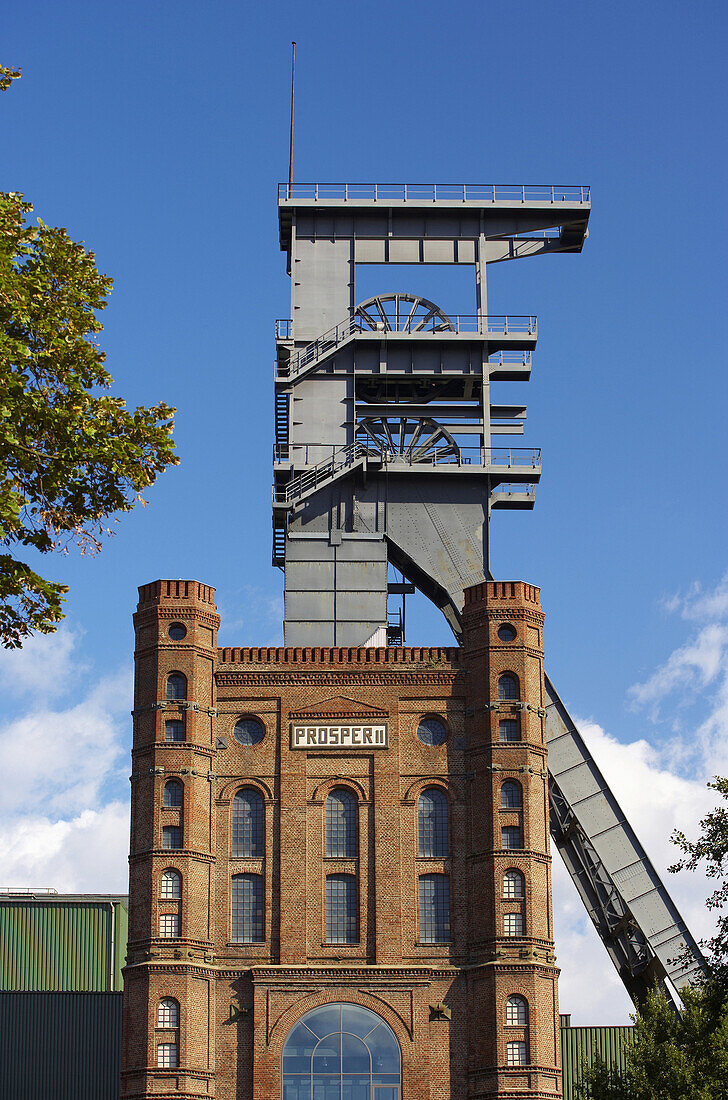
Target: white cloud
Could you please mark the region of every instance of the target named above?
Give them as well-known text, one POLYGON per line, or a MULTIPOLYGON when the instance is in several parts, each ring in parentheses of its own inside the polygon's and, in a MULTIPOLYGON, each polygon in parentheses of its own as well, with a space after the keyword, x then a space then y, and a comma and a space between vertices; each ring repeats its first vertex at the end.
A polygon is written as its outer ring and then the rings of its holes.
POLYGON ((98 682, 76 705, 64 710, 54 710, 41 706, 0 727, 0 774, 4 775, 3 813, 37 813, 39 809, 60 814, 72 814, 97 804, 103 786, 121 768, 122 736, 117 721, 122 707, 128 711, 132 685, 127 674, 98 682))
POLYGON ((0 879, 3 885, 13 887, 52 887, 62 893, 126 893, 128 889, 129 806, 127 801, 114 801, 97 810, 87 809, 74 818, 53 820, 49 817, 21 816, 4 831, 2 850, 0 854, 0 879))
POLYGON ((14 696, 22 696, 31 693, 52 699, 66 693, 85 668, 75 651, 81 635, 63 625, 54 635, 36 634, 27 639, 22 648, 12 650, 0 648, 0 686, 5 693, 14 696))
MULTIPOLYGON (((728 573, 713 590, 705 591, 695 583, 686 594, 674 596, 662 606, 689 622, 700 621, 700 628, 642 683, 633 686, 628 694, 634 709, 645 707, 659 735, 667 721, 666 736, 655 744, 643 738, 623 745, 592 720, 576 722, 606 780, 694 937, 699 940, 713 935, 715 915, 705 908, 705 900, 716 884, 701 872, 672 874, 666 870, 680 854, 669 839, 675 829, 681 829, 690 837, 697 837, 700 819, 716 804, 717 796, 705 786, 714 774, 728 774, 728 623, 728 573), (670 718, 661 718, 670 703, 670 718)), ((562 969, 560 996, 562 1011, 574 1013, 574 1024, 627 1023, 631 1004, 603 949, 563 865, 554 854, 554 910, 558 959, 562 969)))
POLYGON ((14 653, 0 662, 0 675, 25 694, 32 693, 29 707, 0 726, 0 774, 3 778, 3 794, 0 806, 0 884, 7 886, 54 886, 62 891, 97 891, 125 889, 128 840, 127 776, 132 686, 129 670, 88 684, 87 664, 78 653, 79 635, 65 630, 60 635, 30 639, 31 651, 14 653), (43 669, 66 685, 83 683, 76 700, 65 708, 49 706, 43 669))

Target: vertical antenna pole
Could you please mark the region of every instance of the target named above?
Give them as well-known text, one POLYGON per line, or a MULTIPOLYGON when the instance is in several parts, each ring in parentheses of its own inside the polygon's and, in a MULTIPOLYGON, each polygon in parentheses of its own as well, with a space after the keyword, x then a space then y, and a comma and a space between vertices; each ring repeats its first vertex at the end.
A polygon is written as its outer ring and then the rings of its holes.
POLYGON ((289 163, 288 198, 292 198, 293 168, 293 145, 294 123, 294 103, 295 81, 295 56, 296 42, 292 41, 292 65, 291 88, 290 130, 289 163))

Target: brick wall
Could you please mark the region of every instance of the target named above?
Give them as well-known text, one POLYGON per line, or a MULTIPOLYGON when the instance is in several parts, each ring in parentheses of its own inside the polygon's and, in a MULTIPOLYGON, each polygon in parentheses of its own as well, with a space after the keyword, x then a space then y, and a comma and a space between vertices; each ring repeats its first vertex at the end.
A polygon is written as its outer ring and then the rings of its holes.
POLYGON ((377 1013, 393 1029, 402 1050, 402 1099, 559 1096, 558 1010, 551 924, 546 755, 543 719, 543 620, 537 588, 517 582, 479 585, 466 591, 463 648, 320 649, 217 649, 214 590, 192 581, 160 581, 142 587, 137 611, 130 875, 130 940, 125 985, 122 1097, 217 1097, 221 1100, 266 1100, 281 1097, 281 1050, 292 1025, 308 1010, 332 1002, 357 1003, 377 1013), (264 884, 264 935, 261 943, 235 943, 231 927, 231 877, 238 874, 260 875, 264 884), (358 897, 359 933, 355 943, 326 943, 325 880, 328 874, 354 875, 358 897), (388 747, 291 747, 291 721, 309 726, 387 725, 388 747), (449 876, 451 942, 425 944, 419 925, 418 878, 431 873, 449 876), (417 799, 430 786, 445 791, 449 806, 450 853, 433 858, 418 856, 417 799), (324 839, 327 795, 342 787, 356 799, 357 854, 327 857, 324 839), (234 856, 231 842, 234 796, 242 786, 259 792, 263 809, 263 848, 256 856, 234 856), (424 745, 416 733, 423 716, 439 717, 448 731, 442 745, 424 745), (241 716, 260 721, 265 735, 256 745, 240 744, 233 731, 241 716), (179 1005, 179 1029, 156 1028, 160 999, 173 998, 179 1005), (506 1000, 516 994, 527 1001, 527 1024, 506 1024, 506 1000), (525 886, 523 898, 503 898, 503 874, 518 868, 525 886), (182 879, 181 898, 162 898, 162 873, 172 867, 182 879), (164 807, 164 785, 172 778, 183 784, 183 807, 164 807), (179 1067, 157 1067, 157 1047, 165 1043, 178 1045, 179 1067), (526 1042, 527 1064, 507 1066, 507 1043, 526 1042), (166 700, 169 675, 186 677, 186 699, 166 700), (180 916, 179 937, 159 937, 159 916, 180 916), (504 781, 517 782, 521 805, 500 808, 504 781), (517 699, 498 701, 500 675, 516 677, 517 699), (521 829, 522 848, 501 848, 502 826, 521 829), (521 740, 503 743, 498 723, 516 720, 521 740), (504 935, 505 914, 523 917, 524 935, 504 935), (181 828, 181 849, 163 848, 163 828, 181 828), (183 722, 183 741, 164 741, 167 722, 183 722), (497 637, 503 623, 515 629, 512 642, 497 637))

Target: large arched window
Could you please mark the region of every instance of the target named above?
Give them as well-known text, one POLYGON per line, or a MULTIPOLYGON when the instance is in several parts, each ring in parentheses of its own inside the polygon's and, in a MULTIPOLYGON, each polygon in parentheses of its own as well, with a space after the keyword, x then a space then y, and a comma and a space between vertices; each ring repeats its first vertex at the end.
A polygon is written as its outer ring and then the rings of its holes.
POLYGON ((420 796, 418 802, 418 856, 425 858, 446 858, 449 854, 448 798, 440 788, 427 788, 420 796))
POLYGON ((328 796, 326 802, 326 839, 325 852, 327 857, 355 858, 357 854, 357 802, 352 793, 344 789, 334 789, 328 796))
POLYGON ((169 700, 184 700, 187 696, 187 679, 182 673, 174 672, 168 676, 166 684, 166 698, 169 700))
POLYGON ((513 675, 509 673, 505 673, 498 678, 498 698, 501 700, 517 700, 519 697, 519 687, 517 678, 513 675))
POLYGON ((401 1100, 401 1057, 399 1044, 393 1030, 378 1015, 362 1006, 344 1003, 333 1003, 311 1010, 295 1024, 287 1036, 282 1053, 282 1100, 326 1100, 343 1097, 347 1100, 371 1100, 401 1100))
POLYGON ((238 858, 263 857, 264 851, 263 800, 259 792, 253 789, 242 789, 236 793, 233 801, 232 824, 232 856, 238 858))
POLYGON ((264 942, 263 876, 251 873, 232 875, 231 908, 231 940, 237 943, 257 943, 264 942))

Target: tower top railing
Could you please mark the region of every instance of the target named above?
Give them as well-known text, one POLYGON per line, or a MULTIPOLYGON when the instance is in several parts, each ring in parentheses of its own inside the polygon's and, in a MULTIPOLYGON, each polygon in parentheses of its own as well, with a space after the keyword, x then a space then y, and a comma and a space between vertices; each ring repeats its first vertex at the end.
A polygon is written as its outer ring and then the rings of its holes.
POLYGON ((280 183, 278 187, 278 202, 282 203, 294 201, 393 202, 415 203, 430 202, 470 202, 486 204, 513 203, 566 204, 590 205, 590 187, 583 185, 501 184, 468 184, 326 183, 280 183))

